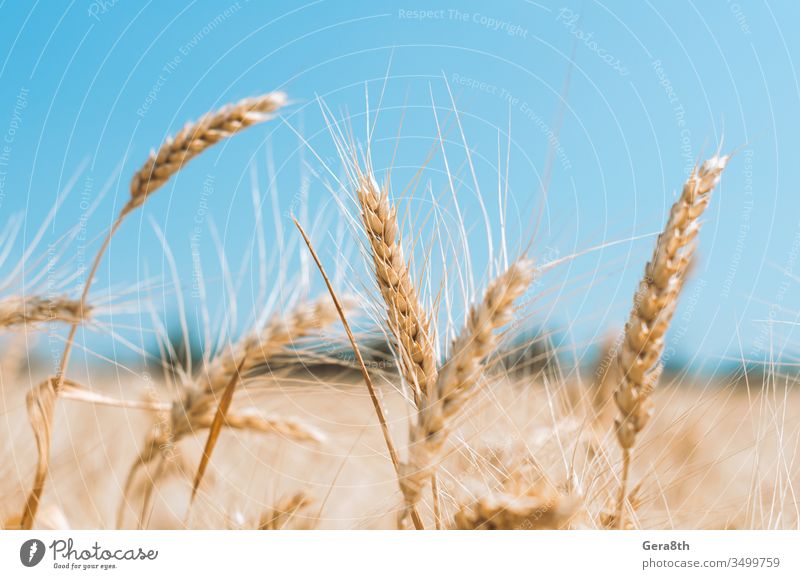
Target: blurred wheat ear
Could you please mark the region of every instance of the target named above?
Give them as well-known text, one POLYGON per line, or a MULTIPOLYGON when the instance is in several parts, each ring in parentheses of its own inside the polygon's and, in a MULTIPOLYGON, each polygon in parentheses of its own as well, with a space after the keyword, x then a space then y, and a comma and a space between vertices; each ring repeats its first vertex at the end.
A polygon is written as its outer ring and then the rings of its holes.
POLYGON ((433 389, 418 410, 416 423, 410 428, 409 459, 403 466, 401 484, 408 509, 417 504, 424 484, 434 474, 442 449, 452 427, 453 421, 479 389, 485 361, 497 348, 497 331, 510 322, 516 300, 526 292, 532 282, 535 271, 533 263, 526 259, 520 259, 489 283, 480 302, 472 306, 465 326, 454 342, 451 355, 442 368, 433 389))
POLYGON ((53 297, 31 296, 11 296, 0 300, 0 328, 10 328, 21 326, 25 328, 29 326, 57 321, 70 324, 81 323, 89 318, 92 310, 91 306, 63 296, 53 297))
MULTIPOLYGON (((302 443, 323 444, 326 439, 325 435, 313 426, 291 417, 265 415, 251 407, 230 411, 235 390, 243 379, 260 366, 269 367, 271 361, 302 338, 312 336, 330 326, 338 319, 328 299, 317 299, 309 302, 303 301, 288 312, 274 315, 263 327, 249 333, 217 354, 210 362, 208 369, 197 378, 196 382, 185 386, 181 397, 173 402, 167 424, 158 424, 151 430, 140 453, 129 470, 117 514, 117 526, 121 525, 124 512, 138 470, 158 460, 156 471, 160 476, 165 470, 159 466, 176 454, 176 446, 182 439, 201 430, 209 430, 202 456, 194 475, 191 498, 193 503, 223 427, 272 435, 302 443)), ((150 494, 161 476, 148 477, 140 524, 144 524, 150 494)))
MULTIPOLYGON (((157 152, 153 152, 140 170, 135 173, 131 181, 130 198, 113 223, 92 263, 79 302, 78 312, 88 312, 87 301, 88 293, 101 260, 111 240, 127 215, 142 205, 152 193, 162 186, 189 161, 215 144, 255 124, 269 119, 271 113, 276 111, 286 103, 286 95, 280 91, 241 101, 205 115, 198 122, 188 124, 174 137, 168 139, 157 152)), ((47 478, 54 406, 65 379, 65 374, 78 326, 83 318, 72 321, 56 375, 46 380, 29 393, 27 402, 29 418, 36 442, 38 457, 32 488, 27 498, 21 517, 21 525, 24 530, 32 528, 47 478)))
POLYGON ((567 529, 576 514, 579 505, 575 498, 567 496, 543 480, 526 488, 493 493, 460 507, 453 518, 452 528, 460 530, 494 530, 567 529))

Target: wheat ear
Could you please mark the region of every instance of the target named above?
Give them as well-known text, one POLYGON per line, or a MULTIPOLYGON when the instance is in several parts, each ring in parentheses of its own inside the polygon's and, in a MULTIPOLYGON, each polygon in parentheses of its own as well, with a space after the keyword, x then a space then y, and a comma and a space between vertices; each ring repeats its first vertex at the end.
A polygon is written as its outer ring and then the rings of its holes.
MULTIPOLYGON (((158 443, 155 447, 167 448, 176 444, 185 437, 201 430, 210 428, 215 415, 215 398, 210 395, 203 395, 191 403, 185 400, 177 402, 172 407, 169 428, 155 431, 149 439, 158 443)), ((265 415, 254 408, 248 407, 239 411, 228 413, 225 420, 225 425, 238 430, 250 430, 256 432, 281 436, 294 441, 320 443, 325 440, 325 436, 317 429, 297 419, 265 415)))
MULTIPOLYGON (((196 123, 188 125, 173 138, 168 139, 157 153, 152 153, 145 164, 132 178, 130 199, 120 212, 105 237, 91 265, 80 299, 80 311, 86 313, 88 293, 101 260, 113 237, 127 215, 142 205, 151 194, 182 168, 184 163, 198 155, 214 144, 237 133, 247 127, 270 118, 268 113, 273 112, 285 104, 286 98, 283 93, 277 92, 244 100, 206 115, 196 123)), ((82 320, 72 321, 56 376, 49 378, 28 394, 29 420, 33 430, 38 452, 38 460, 32 488, 27 498, 21 517, 22 528, 27 530, 32 528, 45 483, 49 464, 49 454, 52 418, 55 402, 64 383, 65 374, 78 326, 82 320)))
MULTIPOLYGON (((163 462, 174 461, 178 454, 177 445, 183 438, 211 428, 217 415, 217 399, 212 393, 204 393, 195 398, 190 395, 185 399, 174 402, 169 414, 165 416, 165 422, 152 429, 147 438, 142 449, 129 470, 117 514, 117 526, 121 525, 124 508, 128 501, 138 470, 159 458, 163 462)), ((319 429, 296 418, 267 415, 252 407, 225 413, 223 426, 234 429, 276 436, 300 443, 320 444, 326 442, 326 436, 319 429)), ((147 481, 148 488, 144 496, 149 496, 153 487, 157 484, 164 471, 160 467, 147 481)), ((210 452, 204 450, 204 455, 210 460, 210 452)), ((141 512, 147 512, 148 508, 145 503, 141 512)), ((199 481, 195 481, 194 485, 199 485, 199 481)))
POLYGON ((209 392, 217 392, 224 388, 240 364, 244 375, 281 353, 299 339, 309 336, 335 323, 339 318, 336 309, 327 296, 322 296, 310 303, 304 302, 295 307, 286 316, 276 316, 269 321, 263 329, 249 334, 212 361, 209 368, 206 382, 203 389, 209 392))
POLYGON ((195 123, 189 123, 178 133, 169 139, 156 151, 152 152, 142 168, 133 176, 130 186, 131 197, 123 212, 126 213, 142 205, 150 194, 162 186, 190 160, 220 141, 226 139, 248 127, 269 119, 269 115, 286 104, 286 95, 281 92, 272 92, 261 96, 243 99, 237 103, 228 105, 216 111, 208 113, 195 123))
MULTIPOLYGON (((290 525, 298 516, 300 512, 305 510, 313 504, 314 500, 303 491, 300 491, 290 496, 284 497, 273 507, 262 512, 258 520, 258 531, 279 531, 295 527, 290 525)), ((309 526, 309 521, 303 521, 303 524, 298 523, 297 528, 312 528, 313 524, 309 526)))
POLYGON ((290 524, 297 516, 299 512, 308 508, 314 501, 302 491, 290 496, 282 498, 274 507, 262 513, 259 519, 258 530, 279 530, 288 529, 290 524))
MULTIPOLYGON (((137 469, 164 454, 165 449, 172 449, 181 439, 200 430, 209 429, 209 435, 193 485, 192 494, 193 500, 209 462, 222 427, 276 435, 300 442, 322 443, 326 438, 320 431, 296 419, 263 415, 252 407, 229 413, 234 389, 247 372, 262 364, 268 364, 271 358, 299 339, 310 335, 334 323, 338 318, 336 310, 327 299, 320 298, 310 303, 301 303, 284 316, 276 315, 259 331, 250 334, 212 360, 207 374, 199 385, 185 390, 182 398, 173 404, 167 427, 158 426, 149 435, 144 448, 130 469, 118 517, 120 523, 122 509, 137 469)), ((157 482, 153 476, 152 485, 157 482)))
POLYGON ((432 394, 420 408, 417 421, 410 429, 409 460, 403 465, 401 483, 407 508, 415 506, 419 499, 422 487, 435 470, 443 446, 449 433, 451 422, 477 390, 486 359, 495 349, 497 344, 497 331, 508 323, 514 310, 514 303, 529 287, 534 275, 534 268, 532 262, 522 259, 517 261, 488 285, 481 302, 471 308, 466 325, 453 344, 452 352, 439 374, 432 394))
MULTIPOLYGON (((243 375, 259 363, 268 363, 269 359, 298 339, 333 323, 338 317, 335 309, 328 300, 319 299, 314 303, 296 308, 285 318, 278 317, 268 324, 264 331, 253 334, 237 345, 234 352, 221 358, 219 363, 209 375, 203 399, 208 400, 211 393, 216 400, 216 393, 224 380, 228 380, 216 406, 216 411, 208 426, 209 432, 203 454, 194 479, 191 498, 193 502, 222 429, 223 423, 236 428, 233 418, 227 415, 236 388, 243 375)), ((271 423, 253 418, 249 420, 240 419, 241 427, 246 428, 272 427, 271 423)))
POLYGON ((386 307, 388 325, 397 345, 401 373, 413 392, 416 405, 420 406, 437 379, 437 372, 434 349, 434 340, 431 334, 429 317, 419 300, 400 242, 396 208, 390 203, 387 192, 379 187, 369 167, 365 175, 356 165, 357 195, 361 210, 361 216, 367 237, 377 282, 386 307))
POLYGON ((281 421, 270 421, 256 416, 228 415, 234 392, 243 374, 259 364, 267 364, 270 359, 298 339, 332 324, 338 317, 335 307, 326 299, 320 299, 309 305, 304 304, 294 310, 285 318, 275 318, 263 331, 250 336, 237 345, 234 352, 221 358, 221 362, 209 375, 204 398, 209 399, 208 393, 215 394, 225 379, 227 383, 217 404, 215 413, 208 426, 209 432, 201 461, 194 480, 191 498, 193 502, 222 429, 223 423, 234 428, 271 429, 281 421))
POLYGON ((727 163, 729 156, 714 156, 694 170, 685 184, 679 199, 672 206, 667 224, 658 239, 651 259, 648 263, 638 289, 617 358, 620 380, 614 399, 620 414, 615 421, 615 431, 623 453, 623 467, 616 519, 622 529, 632 451, 638 434, 646 425, 653 412, 653 401, 650 397, 659 373, 659 362, 664 346, 664 336, 669 326, 695 247, 695 240, 700 228, 700 218, 710 202, 710 195, 727 163))
POLYGON ((91 311, 91 307, 87 305, 83 307, 80 301, 61 296, 51 298, 39 296, 12 296, 0 300, 0 328, 6 328, 18 326, 25 326, 56 321, 67 323, 81 323, 89 318, 91 311))
POLYGON ((459 530, 521 530, 544 529, 556 530, 568 528, 577 510, 577 502, 572 498, 564 495, 551 485, 539 484, 521 492, 496 492, 480 498, 469 504, 460 506, 454 517, 452 527, 459 530))

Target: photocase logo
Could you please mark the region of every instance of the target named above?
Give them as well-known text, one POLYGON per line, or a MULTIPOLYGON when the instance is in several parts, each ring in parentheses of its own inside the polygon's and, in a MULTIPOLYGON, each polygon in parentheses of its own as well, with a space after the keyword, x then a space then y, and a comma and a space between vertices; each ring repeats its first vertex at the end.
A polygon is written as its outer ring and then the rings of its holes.
POLYGON ((45 546, 43 542, 37 539, 31 539, 24 542, 20 549, 20 559, 23 565, 27 567, 33 567, 42 561, 45 554, 45 546))

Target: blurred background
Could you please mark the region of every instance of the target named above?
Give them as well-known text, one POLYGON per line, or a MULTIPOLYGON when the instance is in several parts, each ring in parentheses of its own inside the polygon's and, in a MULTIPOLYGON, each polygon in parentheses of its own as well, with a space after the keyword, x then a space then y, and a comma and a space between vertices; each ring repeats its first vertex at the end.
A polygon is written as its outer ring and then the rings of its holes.
MULTIPOLYGON (((391 172, 392 193, 407 214, 406 229, 421 241, 410 249, 430 297, 449 272, 456 303, 484 284, 502 257, 503 238, 511 257, 531 241, 531 256, 550 267, 533 289, 530 328, 552 331, 558 350, 582 363, 593 359, 598 343, 624 324, 636 285, 672 202, 695 163, 721 150, 735 153, 713 199, 700 240, 699 258, 671 328, 665 359, 669 366, 711 373, 762 362, 796 364, 794 332, 800 304, 796 270, 800 244, 799 86, 794 62, 800 41, 791 31, 800 13, 795 2, 570 2, 459 2, 459 8, 436 2, 203 2, 172 3, 75 0, 66 4, 0 2, 0 221, 8 254, 0 274, 20 273, 24 292, 41 268, 34 256, 59 254, 59 279, 69 278, 77 288, 104 232, 128 197, 128 181, 150 152, 187 121, 233 100, 274 90, 286 90, 292 102, 276 121, 250 129, 191 163, 124 224, 103 263, 92 293, 96 302, 116 304, 100 325, 80 332, 79 364, 113 359, 125 364, 153 347, 151 311, 169 328, 180 306, 194 324, 205 314, 237 335, 264 308, 280 307, 301 287, 321 288, 316 272, 310 271, 289 218, 294 213, 311 229, 338 282, 360 289, 369 281, 347 214, 352 211, 331 132, 347 135, 370 152, 379 179, 391 172), (260 269, 259 242, 262 227, 269 268, 260 269), (448 239, 463 235, 469 248, 448 239)), ((40 350, 58 355, 62 341, 44 337, 40 350)))

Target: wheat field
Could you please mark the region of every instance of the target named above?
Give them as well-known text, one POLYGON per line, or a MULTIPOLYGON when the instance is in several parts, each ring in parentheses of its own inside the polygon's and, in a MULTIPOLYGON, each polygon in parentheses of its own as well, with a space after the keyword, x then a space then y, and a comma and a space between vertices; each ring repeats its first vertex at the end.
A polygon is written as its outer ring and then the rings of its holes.
MULTIPOLYGON (((433 250, 424 265, 411 258, 419 238, 388 172, 373 169, 369 143, 359 143, 322 108, 338 153, 339 208, 358 249, 350 255, 369 273, 353 285, 327 273, 331 257, 324 235, 301 217, 281 216, 320 291, 278 306, 236 336, 217 339, 194 360, 162 331, 158 365, 121 370, 113 364, 70 365, 81 327, 104 324, 106 304, 93 302, 91 287, 113 237, 133 214, 145 211, 162 186, 212 146, 280 115, 288 97, 277 92, 241 101, 209 113, 165 141, 130 178, 130 195, 103 238, 84 285, 65 284, 61 295, 42 294, 11 276, 0 296, 0 388, 3 405, 0 519, 4 528, 301 529, 797 529, 800 523, 795 484, 800 478, 800 407, 793 377, 773 368, 711 378, 667 371, 662 361, 666 335, 703 238, 700 225, 732 157, 720 150, 698 164, 680 189, 647 263, 641 263, 641 281, 630 301, 630 318, 619 320, 591 368, 574 368, 549 347, 547 335, 526 335, 523 324, 544 288, 537 283, 543 271, 534 246, 502 244, 492 250, 490 276, 476 278, 463 316, 447 297, 448 285, 432 289, 426 269, 442 268, 433 250), (57 365, 52 373, 28 356, 38 334, 63 328, 57 365)), ((471 274, 467 268, 445 275, 453 286, 471 274)), ((293 295, 293 279, 280 277, 280 295, 293 295)), ((183 339, 196 330, 183 326, 183 339)))

